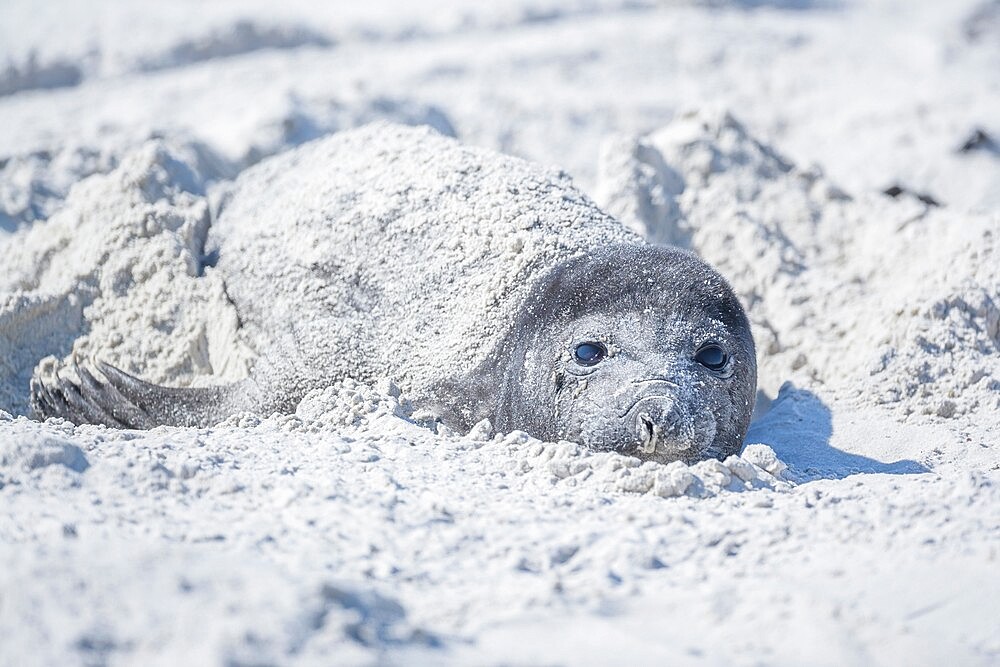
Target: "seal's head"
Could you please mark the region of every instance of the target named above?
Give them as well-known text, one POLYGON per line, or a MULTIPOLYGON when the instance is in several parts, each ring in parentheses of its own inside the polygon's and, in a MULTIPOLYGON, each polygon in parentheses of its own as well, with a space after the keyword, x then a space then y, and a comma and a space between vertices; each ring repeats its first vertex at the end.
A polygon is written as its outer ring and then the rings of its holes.
POLYGON ((493 420, 500 430, 521 429, 538 438, 575 440, 595 449, 612 450, 662 462, 722 457, 739 452, 753 410, 756 382, 755 351, 748 321, 729 284, 714 270, 689 252, 670 247, 619 243, 561 263, 541 279, 528 298, 513 329, 495 356, 500 384, 493 420))

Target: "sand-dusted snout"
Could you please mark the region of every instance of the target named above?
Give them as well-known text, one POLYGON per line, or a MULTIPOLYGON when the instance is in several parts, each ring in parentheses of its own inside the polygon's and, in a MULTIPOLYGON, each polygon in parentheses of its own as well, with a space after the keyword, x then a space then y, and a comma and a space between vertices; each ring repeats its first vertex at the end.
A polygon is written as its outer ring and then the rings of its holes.
POLYGON ((682 394, 680 385, 663 379, 644 379, 630 382, 631 392, 621 392, 618 401, 626 404, 619 412, 623 430, 637 445, 637 452, 644 457, 668 460, 686 459, 699 454, 710 442, 709 433, 714 434, 714 419, 709 415, 700 414, 697 405, 690 405, 690 396, 686 397, 682 394))

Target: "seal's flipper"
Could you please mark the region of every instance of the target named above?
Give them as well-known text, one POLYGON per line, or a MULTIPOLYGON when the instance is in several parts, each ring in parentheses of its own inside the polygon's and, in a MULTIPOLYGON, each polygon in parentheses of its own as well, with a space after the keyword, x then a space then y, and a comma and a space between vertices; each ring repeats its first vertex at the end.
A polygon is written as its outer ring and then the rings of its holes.
POLYGON ((146 382, 100 360, 96 365, 106 381, 101 382, 89 370, 74 363, 74 368, 79 380, 74 382, 56 373, 50 378, 42 379, 37 376, 31 380, 31 408, 36 418, 61 417, 77 424, 103 424, 111 427, 146 429, 161 425, 184 426, 209 426, 244 408, 246 403, 246 381, 215 387, 183 388, 164 387, 146 382))

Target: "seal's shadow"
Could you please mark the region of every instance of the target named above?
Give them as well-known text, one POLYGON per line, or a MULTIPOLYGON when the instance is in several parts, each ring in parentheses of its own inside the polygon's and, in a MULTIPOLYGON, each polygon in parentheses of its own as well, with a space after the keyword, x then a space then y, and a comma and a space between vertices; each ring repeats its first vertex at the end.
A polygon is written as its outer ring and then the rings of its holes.
POLYGON ((892 462, 884 462, 864 456, 841 451, 830 444, 833 431, 832 412, 817 395, 810 391, 796 388, 789 382, 782 387, 767 412, 751 424, 745 443, 762 443, 770 445, 779 457, 804 481, 823 478, 839 479, 858 473, 911 474, 929 472, 928 468, 914 460, 899 460, 892 462))

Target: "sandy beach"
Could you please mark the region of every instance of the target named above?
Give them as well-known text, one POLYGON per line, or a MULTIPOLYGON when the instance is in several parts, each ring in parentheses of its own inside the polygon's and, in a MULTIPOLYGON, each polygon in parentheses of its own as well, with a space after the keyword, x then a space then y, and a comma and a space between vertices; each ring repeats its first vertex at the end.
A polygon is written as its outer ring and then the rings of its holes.
MULTIPOLYGON (((383 1, 351 7, 300 2, 38 3, 9 0, 0 9, 0 632, 0 663, 24 665, 460 665, 993 665, 1000 661, 1000 8, 999 2, 527 0, 493 3, 383 1), (206 250, 217 212, 240 175, 327 136, 383 121, 417 126, 566 175, 588 198, 645 240, 689 248, 726 277, 747 312, 757 345, 758 387, 755 416, 739 457, 664 464, 478 426, 467 434, 433 428, 394 376, 370 382, 333 378, 287 414, 238 413, 208 428, 159 427, 142 431, 30 418, 30 378, 98 357, 156 384, 204 387, 246 378, 259 349, 206 250)), ((302 179, 323 179, 304 162, 302 179)))

